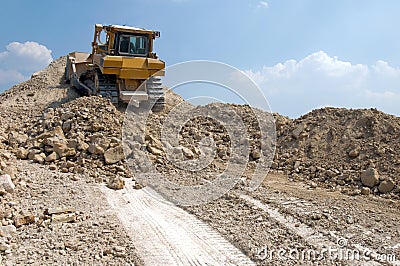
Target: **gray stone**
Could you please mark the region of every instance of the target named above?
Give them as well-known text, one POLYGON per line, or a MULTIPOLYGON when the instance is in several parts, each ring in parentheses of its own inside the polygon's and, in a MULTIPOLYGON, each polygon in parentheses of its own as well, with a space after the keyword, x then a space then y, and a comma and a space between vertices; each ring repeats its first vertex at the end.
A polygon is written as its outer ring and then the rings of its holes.
POLYGON ((13 183, 10 175, 6 174, 0 176, 0 184, 4 189, 6 191, 9 193, 13 193, 15 191, 15 187, 14 183, 13 183))
POLYGON ((298 139, 305 128, 305 125, 303 124, 301 124, 297 126, 292 132, 292 136, 296 139, 298 139))
POLYGON ((383 193, 387 193, 393 190, 395 185, 393 181, 391 180, 385 180, 381 182, 380 183, 378 187, 379 192, 383 193))
POLYGON ((96 144, 90 144, 88 148, 88 151, 92 154, 97 155, 104 154, 104 150, 100 145, 96 144))
POLYGON ((70 148, 72 148, 77 149, 78 147, 79 143, 77 139, 68 139, 67 142, 67 146, 70 148))
POLYGON ((256 150, 252 150, 250 154, 250 155, 253 160, 257 160, 261 158, 261 152, 259 150, 255 149, 256 150))
POLYGON ((32 149, 33 150, 29 150, 27 157, 29 160, 33 160, 34 156, 39 153, 40 153, 40 150, 32 149))
POLYGON ((379 184, 379 174, 377 170, 373 168, 369 168, 369 169, 362 171, 361 176, 361 181, 363 185, 371 188, 379 184))
POLYGON ((66 132, 70 131, 72 127, 73 122, 72 120, 68 120, 64 122, 62 126, 63 131, 66 132))
POLYGON ((6 225, 4 226, 0 226, 0 236, 4 237, 8 237, 13 235, 16 234, 16 227, 13 225, 6 225))

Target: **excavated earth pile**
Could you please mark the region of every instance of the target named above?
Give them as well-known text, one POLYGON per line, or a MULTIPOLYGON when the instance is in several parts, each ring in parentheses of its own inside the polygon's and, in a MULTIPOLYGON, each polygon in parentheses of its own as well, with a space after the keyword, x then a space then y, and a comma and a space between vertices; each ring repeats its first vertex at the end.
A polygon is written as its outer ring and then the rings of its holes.
POLYGON ((399 198, 400 158, 400 118, 373 109, 367 110, 351 110, 340 108, 325 108, 315 110, 295 120, 291 120, 285 117, 276 114, 277 138, 277 150, 272 168, 283 171, 295 179, 308 180, 332 188, 337 188, 351 194, 382 194, 391 192, 387 197, 399 198))
MULTIPOLYGON (((137 141, 129 144, 130 148, 139 147, 146 151, 142 156, 135 156, 139 159, 135 162, 138 167, 138 172, 143 172, 144 161, 139 160, 149 156, 155 168, 172 182, 183 185, 200 185, 213 180, 219 174, 223 173, 228 166, 229 160, 240 163, 245 167, 244 175, 248 176, 253 173, 257 161, 263 156, 272 159, 274 138, 274 135, 267 139, 271 143, 262 150, 260 140, 260 128, 256 117, 252 109, 248 106, 235 105, 231 104, 212 103, 205 106, 191 107, 181 107, 181 109, 191 108, 189 114, 184 112, 175 116, 179 118, 172 118, 172 123, 171 132, 176 130, 175 126, 180 125, 181 127, 177 141, 173 146, 172 141, 169 137, 174 135, 167 130, 166 137, 162 137, 162 131, 166 128, 166 114, 152 114, 147 118, 146 128, 141 130, 139 135, 144 136, 137 141), (237 114, 243 124, 243 135, 232 134, 230 135, 224 125, 212 118, 216 116, 225 107, 237 114), (201 171, 192 171, 200 166, 195 163, 190 167, 179 167, 179 162, 189 162, 198 159, 208 151, 206 147, 203 151, 204 145, 202 142, 206 138, 210 138, 213 143, 209 146, 215 145, 214 153, 211 152, 211 159, 201 171), (235 142, 239 142, 238 148, 247 147, 244 143, 248 144, 248 149, 243 148, 245 153, 249 153, 247 158, 240 158, 231 150, 232 138, 236 138, 235 142), (178 123, 182 116, 191 116, 183 119, 185 123, 178 123), (172 152, 169 158, 167 152, 172 152), (178 161, 178 165, 173 163, 178 161)), ((273 116, 263 116, 258 116, 267 124, 268 119, 273 116)), ((225 117, 231 118, 228 113, 225 117)))
MULTIPOLYGON (((64 64, 61 59, 51 64, 48 70, 34 75, 31 80, 14 87, 1 96, 3 103, 13 102, 12 108, 18 108, 18 112, 2 112, 3 129, 2 142, 20 159, 28 159, 43 164, 50 164, 52 169, 58 169, 62 172, 87 173, 96 180, 108 182, 131 175, 124 165, 124 157, 121 141, 121 128, 125 116, 107 100, 99 97, 85 97, 74 99, 76 95, 64 85, 62 67, 56 67, 57 63, 64 64), (48 93, 54 93, 63 89, 66 96, 58 100, 58 107, 45 101, 51 97, 45 96, 42 87, 51 88, 48 93), (12 96, 15 101, 8 101, 12 96)), ((352 110, 333 108, 323 108, 293 120, 275 113, 277 146, 272 169, 283 172, 294 179, 305 180, 314 186, 317 184, 355 194, 377 194, 390 193, 390 197, 399 197, 398 181, 400 160, 399 151, 400 118, 382 113, 376 110, 352 110)), ((180 133, 180 143, 185 159, 195 159, 200 155, 199 142, 203 137, 211 136, 216 143, 216 155, 215 162, 209 166, 222 171, 230 155, 230 137, 221 124, 217 124, 209 118, 199 116, 186 123, 180 133)), ((152 114, 147 119, 147 131, 142 133, 139 149, 148 152, 159 170, 166 173, 171 173, 175 167, 170 165, 163 150, 160 134, 166 114, 178 103, 183 101, 178 96, 169 92, 170 98, 165 112, 152 114)), ((267 156, 273 153, 272 149, 261 151, 259 138, 260 134, 258 123, 250 106, 228 105, 240 116, 246 127, 250 149, 249 163, 250 169, 263 156, 267 156)), ((218 111, 218 104, 210 104, 205 109, 218 111)))

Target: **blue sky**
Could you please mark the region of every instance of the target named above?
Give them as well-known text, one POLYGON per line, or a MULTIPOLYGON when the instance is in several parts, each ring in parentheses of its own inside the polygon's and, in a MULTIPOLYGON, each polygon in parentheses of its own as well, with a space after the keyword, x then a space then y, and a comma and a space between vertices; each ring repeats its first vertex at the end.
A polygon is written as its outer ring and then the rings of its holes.
POLYGON ((0 11, 0 20, 2 24, 0 44, 0 91, 28 77, 31 73, 44 67, 49 61, 72 51, 89 51, 95 23, 110 24, 123 24, 147 28, 161 31, 161 38, 156 41, 156 52, 169 65, 189 60, 199 59, 220 61, 242 70, 255 80, 270 102, 272 110, 295 118, 313 109, 327 105, 354 108, 364 108, 375 107, 389 113, 400 115, 400 32, 397 27, 400 23, 400 1, 392 0, 373 1, 367 0, 338 0, 332 1, 310 0, 251 0, 247 1, 231 0, 212 1, 208 0, 152 0, 146 1, 124 0, 104 1, 14 0, 4 2, 0 11))

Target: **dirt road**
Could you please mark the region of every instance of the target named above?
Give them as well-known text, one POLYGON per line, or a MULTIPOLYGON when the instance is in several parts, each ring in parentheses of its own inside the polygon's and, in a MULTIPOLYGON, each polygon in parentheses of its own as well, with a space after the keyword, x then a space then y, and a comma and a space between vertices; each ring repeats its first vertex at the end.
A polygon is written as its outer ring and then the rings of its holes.
POLYGON ((132 189, 132 183, 128 183, 125 189, 117 191, 113 191, 105 187, 102 190, 105 195, 111 207, 117 214, 123 225, 128 233, 135 242, 135 246, 138 250, 145 265, 255 265, 251 260, 208 225, 178 207, 161 200, 160 196, 154 191, 149 188, 138 190, 132 189))

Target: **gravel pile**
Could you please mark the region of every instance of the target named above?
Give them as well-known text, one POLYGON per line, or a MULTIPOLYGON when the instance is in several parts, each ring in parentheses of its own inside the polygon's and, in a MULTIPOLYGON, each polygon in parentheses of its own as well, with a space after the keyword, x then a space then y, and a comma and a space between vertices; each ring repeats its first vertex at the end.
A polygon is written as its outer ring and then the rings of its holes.
POLYGON ((83 173, 93 177, 95 180, 109 182, 109 179, 120 179, 121 175, 125 176, 128 174, 123 166, 122 162, 124 156, 121 144, 121 126, 123 119, 123 115, 107 100, 97 97, 82 97, 55 108, 48 108, 40 119, 31 125, 27 130, 26 135, 14 134, 14 132, 9 134, 9 144, 17 143, 19 147, 15 147, 14 152, 19 159, 28 159, 43 164, 48 164, 52 170, 58 170, 65 173, 69 172, 74 173, 83 173))
MULTIPOLYGON (((273 145, 266 145, 261 148, 260 135, 260 127, 255 115, 249 106, 214 103, 204 106, 194 107, 184 102, 184 105, 174 110, 175 114, 150 114, 147 118, 146 128, 144 125, 136 126, 141 117, 136 115, 133 120, 125 123, 124 132, 129 156, 133 158, 131 168, 135 169, 137 173, 148 171, 150 167, 146 162, 148 157, 156 170, 169 178, 173 182, 185 185, 191 185, 202 184, 213 179, 219 174, 225 171, 229 162, 240 164, 249 171, 253 171, 260 158, 272 159, 273 145), (199 168, 202 171, 194 171, 199 168)), ((258 111, 262 122, 266 125, 273 126, 272 116, 265 115, 262 111, 258 111)), ((272 137, 266 139, 272 144, 275 140, 273 134, 272 137)))
MULTIPOLYGON (((266 114, 259 122, 250 106, 217 104, 194 108, 188 104, 172 109, 184 101, 174 93, 168 93, 166 110, 162 113, 151 114, 147 119, 147 128, 139 127, 131 137, 135 140, 128 144, 133 156, 136 152, 136 165, 130 168, 141 172, 147 167, 143 158, 149 156, 157 170, 169 176, 171 180, 188 184, 197 184, 213 178, 215 174, 223 172, 229 159, 238 154, 231 154, 231 137, 222 124, 210 118, 226 107, 239 116, 245 127, 245 134, 235 136, 244 144, 248 144, 250 149, 246 171, 252 171, 260 159, 270 160, 273 153, 275 156, 270 168, 288 175, 293 179, 306 181, 312 186, 322 186, 352 194, 373 194, 399 198, 399 170, 400 161, 399 146, 400 118, 386 114, 376 110, 352 110, 337 108, 326 108, 315 110, 297 119, 293 120, 274 113, 276 130, 276 152, 272 149, 275 139, 271 138, 267 140, 267 145, 261 148, 260 135, 260 124, 268 129, 270 120, 266 114), (174 160, 196 160, 201 156, 200 141, 205 138, 211 138, 215 146, 215 157, 201 174, 188 170, 184 171, 172 163, 165 152, 172 148, 174 160), (191 109, 191 116, 183 124, 179 136, 179 141, 173 145, 167 141, 161 139, 161 133, 170 111, 191 109), (182 176, 187 176, 186 181, 182 181, 182 176)), ((14 103, 9 107, 16 108, 21 112, 12 112, 10 117, 7 112, 1 112, 4 119, 16 121, 1 129, 5 131, 0 137, 4 148, 11 149, 19 159, 28 159, 43 164, 50 165, 51 169, 63 172, 86 173, 98 182, 106 182, 115 188, 123 188, 123 177, 133 177, 124 163, 124 155, 121 140, 121 128, 124 121, 124 108, 117 109, 107 100, 100 97, 84 97, 75 99, 76 95, 68 92, 55 104, 41 101, 37 98, 42 94, 41 86, 47 86, 50 92, 57 86, 58 94, 63 86, 62 77, 64 62, 62 57, 50 65, 48 69, 34 75, 31 80, 15 86, 1 96, 2 101, 14 103), (13 96, 16 100, 10 101, 13 96)), ((137 119, 132 126, 137 127, 137 119)), ((262 112, 257 110, 259 118, 262 112)))
POLYGON ((399 197, 400 159, 400 118, 386 114, 374 109, 366 110, 351 110, 340 108, 323 108, 311 112, 295 120, 291 120, 285 117, 276 114, 277 140, 277 151, 272 168, 288 173, 292 178, 312 181, 316 185, 322 185, 326 187, 335 188, 351 194, 388 194, 384 197, 399 197))

